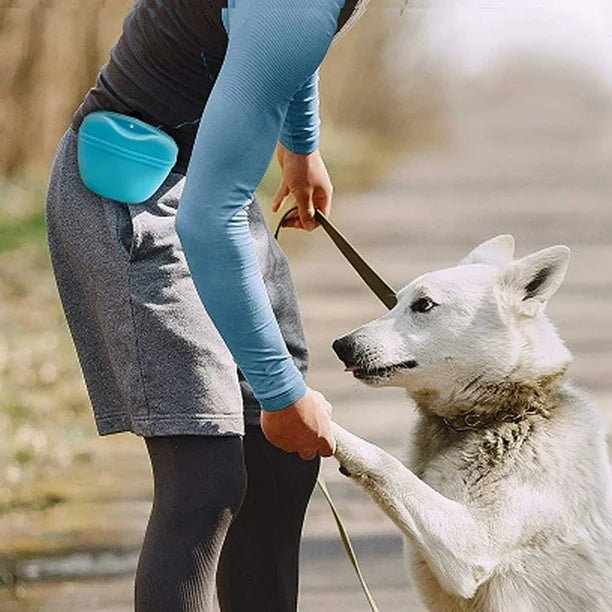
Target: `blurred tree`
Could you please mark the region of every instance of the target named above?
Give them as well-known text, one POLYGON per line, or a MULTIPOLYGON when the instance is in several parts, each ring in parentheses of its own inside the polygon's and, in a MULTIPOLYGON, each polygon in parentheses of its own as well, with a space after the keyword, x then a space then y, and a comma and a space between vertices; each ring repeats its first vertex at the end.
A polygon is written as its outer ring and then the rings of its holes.
MULTIPOLYGON (((57 143, 71 116, 89 88, 93 86, 99 70, 120 33, 123 20, 134 0, 89 0, 85 3, 47 0, 30 0, 0 4, 0 177, 30 176, 39 179, 46 174, 57 143)), ((382 1, 371 0, 369 8, 350 33, 332 49, 322 68, 322 119, 335 134, 346 129, 368 132, 369 137, 410 140, 413 147, 419 144, 415 129, 423 130, 426 114, 437 114, 440 97, 423 95, 423 90, 410 89, 410 101, 398 85, 394 67, 387 57, 394 41, 412 31, 398 22, 400 10, 384 11, 382 1)))
POLYGON ((82 49, 82 54, 77 54, 78 60, 76 84, 73 92, 74 98, 71 105, 76 109, 81 102, 85 92, 94 84, 101 65, 101 57, 99 27, 101 17, 99 7, 81 8, 73 12, 74 19, 72 23, 76 48, 82 49))
POLYGON ((399 4, 390 8, 383 0, 370 0, 365 13, 349 33, 333 46, 321 69, 321 102, 323 119, 338 130, 357 128, 368 133, 371 138, 381 138, 403 147, 418 148, 437 140, 443 133, 443 108, 446 100, 440 72, 434 61, 426 56, 425 51, 427 44, 420 34, 424 28, 419 12, 401 16, 399 4))
MULTIPOLYGON (((30 154, 28 143, 32 127, 31 117, 36 112, 35 95, 37 85, 36 72, 40 58, 40 47, 45 27, 46 12, 43 5, 45 0, 38 0, 33 2, 27 13, 23 26, 23 38, 19 56, 16 63, 16 68, 9 83, 10 98, 9 103, 12 110, 9 114, 9 120, 5 122, 6 137, 2 139, 4 143, 3 160, 4 172, 9 175, 15 174, 18 169, 26 163, 30 154)), ((2 19, 3 24, 8 21, 5 9, 2 19)))

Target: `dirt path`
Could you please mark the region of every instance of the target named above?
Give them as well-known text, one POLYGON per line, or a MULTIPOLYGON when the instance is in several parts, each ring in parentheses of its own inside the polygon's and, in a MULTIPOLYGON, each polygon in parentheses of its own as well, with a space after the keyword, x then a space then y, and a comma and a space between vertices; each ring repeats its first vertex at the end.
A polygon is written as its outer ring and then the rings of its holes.
MULTIPOLYGON (((476 244, 499 233, 514 233, 519 255, 558 243, 568 244, 574 252, 566 282, 548 310, 575 357, 569 375, 592 391, 612 433, 612 282, 612 178, 609 167, 612 139, 596 128, 597 117, 583 113, 584 121, 579 128, 570 110, 550 109, 535 99, 515 113, 458 107, 454 150, 434 151, 399 160, 387 178, 363 193, 347 196, 336 194, 332 220, 396 289, 423 272, 453 264, 476 244)), ((356 382, 343 368, 331 350, 332 340, 384 312, 384 307, 370 294, 321 229, 311 234, 284 229, 279 240, 288 246, 311 350, 310 386, 322 391, 334 406, 336 421, 400 456, 414 416, 401 389, 372 390, 356 382)), ((384 612, 423 609, 402 568, 401 540, 388 519, 359 490, 337 473, 335 461, 327 460, 323 470, 348 525, 375 596, 384 612)), ((368 610, 340 546, 327 508, 317 491, 307 514, 302 562, 301 611, 368 610)), ((28 589, 30 600, 41 602, 34 607, 13 606, 12 610, 39 609, 45 612, 73 609, 110 612, 126 612, 131 609, 131 573, 122 578, 91 582, 70 582, 28 589)), ((138 543, 148 510, 147 499, 117 500, 109 515, 122 518, 131 542, 138 543)))

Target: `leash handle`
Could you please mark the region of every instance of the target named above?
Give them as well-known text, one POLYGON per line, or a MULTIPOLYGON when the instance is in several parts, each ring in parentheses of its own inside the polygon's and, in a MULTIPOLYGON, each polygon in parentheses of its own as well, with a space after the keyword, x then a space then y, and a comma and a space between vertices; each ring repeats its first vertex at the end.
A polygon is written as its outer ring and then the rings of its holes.
MULTIPOLYGON (((397 303, 397 298, 395 290, 372 268, 334 225, 320 210, 315 208, 315 217, 320 223, 333 241, 355 270, 373 292, 383 303, 390 311, 397 303)), ((299 207, 295 206, 284 213, 277 226, 274 237, 277 238, 279 231, 286 216, 299 207)))

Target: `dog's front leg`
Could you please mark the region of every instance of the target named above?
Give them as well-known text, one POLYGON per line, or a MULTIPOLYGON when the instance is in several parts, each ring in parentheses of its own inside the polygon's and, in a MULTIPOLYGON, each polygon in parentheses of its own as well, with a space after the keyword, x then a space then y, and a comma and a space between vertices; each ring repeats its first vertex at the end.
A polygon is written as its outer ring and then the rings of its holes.
POLYGON ((331 424, 336 443, 335 456, 345 471, 369 493, 396 525, 418 545, 431 569, 444 589, 450 594, 464 598, 471 598, 479 587, 492 573, 496 564, 491 548, 489 534, 470 514, 465 506, 443 496, 422 481, 395 458, 378 447, 345 430, 335 423, 331 424))

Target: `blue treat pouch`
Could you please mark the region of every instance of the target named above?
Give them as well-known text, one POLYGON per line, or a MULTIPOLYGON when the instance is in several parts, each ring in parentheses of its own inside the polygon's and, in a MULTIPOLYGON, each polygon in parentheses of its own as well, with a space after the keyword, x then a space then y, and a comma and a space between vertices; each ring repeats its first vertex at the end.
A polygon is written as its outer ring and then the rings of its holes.
POLYGON ((169 135, 145 122, 125 114, 109 111, 96 111, 87 115, 83 120, 79 129, 78 140, 78 164, 81 177, 86 187, 95 193, 106 198, 129 204, 143 202, 154 194, 169 174, 177 159, 179 147, 169 135))

